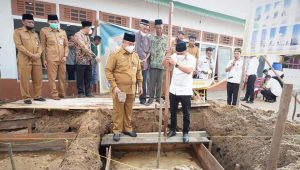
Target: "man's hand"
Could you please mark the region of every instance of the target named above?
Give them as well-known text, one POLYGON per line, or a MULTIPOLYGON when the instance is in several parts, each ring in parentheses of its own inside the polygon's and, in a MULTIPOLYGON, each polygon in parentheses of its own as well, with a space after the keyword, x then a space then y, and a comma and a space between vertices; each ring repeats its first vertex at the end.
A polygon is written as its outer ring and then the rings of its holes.
POLYGON ((66 62, 66 57, 63 57, 61 60, 62 63, 66 62))
POLYGON ((113 92, 115 96, 122 91, 117 87, 115 87, 113 91, 113 92))
POLYGON ((141 87, 138 88, 139 95, 140 97, 143 93, 143 88, 141 87))
POLYGON ((166 59, 166 61, 170 63, 172 65, 176 65, 177 62, 172 58, 170 57, 172 56, 167 56, 166 59))
POLYGON ((68 44, 69 47, 72 47, 76 44, 73 42, 69 41, 68 44))
POLYGON ((46 67, 47 69, 47 61, 44 61, 43 65, 45 69, 46 67))
POLYGON ((40 58, 40 54, 36 53, 35 55, 34 53, 31 57, 31 60, 34 61, 40 58))
POLYGON ((100 63, 101 63, 101 57, 99 56, 97 57, 96 58, 97 62, 100 63))

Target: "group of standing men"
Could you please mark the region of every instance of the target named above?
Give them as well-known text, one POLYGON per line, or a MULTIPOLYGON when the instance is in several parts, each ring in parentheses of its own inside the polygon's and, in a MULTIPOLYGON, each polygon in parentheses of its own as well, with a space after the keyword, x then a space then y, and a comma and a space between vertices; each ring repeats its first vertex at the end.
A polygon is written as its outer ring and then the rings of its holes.
POLYGON ((92 65, 93 60, 97 59, 100 63, 100 59, 92 50, 89 35, 91 31, 92 22, 86 21, 82 21, 82 26, 80 31, 75 34, 70 44, 65 30, 61 29, 57 15, 48 15, 48 21, 49 27, 42 28, 40 32, 40 36, 34 31, 34 19, 32 14, 23 14, 22 19, 23 27, 16 29, 14 33, 14 40, 18 53, 17 61, 20 84, 21 94, 25 104, 32 104, 29 86, 30 77, 31 77, 33 86, 33 100, 38 101, 46 101, 42 96, 42 66, 47 67, 49 88, 52 99, 59 100, 65 97, 66 63, 69 60, 70 54, 76 54, 73 56, 76 61, 77 67, 77 80, 78 96, 81 97, 85 96, 92 97, 91 91, 92 65), (73 49, 73 53, 69 53, 69 49, 73 49), (56 84, 56 79, 58 79, 58 88, 56 84))
POLYGON ((189 133, 191 99, 193 92, 192 86, 193 80, 193 75, 195 74, 206 80, 212 72, 213 66, 212 53, 213 49, 209 47, 206 51, 206 56, 199 60, 199 48, 195 45, 196 37, 190 35, 188 46, 184 40, 184 33, 179 30, 177 38, 173 43, 172 47, 167 47, 167 36, 163 34, 163 23, 161 19, 155 20, 155 34, 149 34, 149 20, 142 19, 140 22, 140 30, 134 34, 130 33, 125 33, 121 47, 109 56, 105 69, 106 77, 110 85, 110 89, 113 95, 113 107, 114 111, 113 116, 113 140, 120 141, 121 134, 128 135, 135 138, 137 135, 132 128, 131 121, 132 109, 135 97, 136 89, 138 89, 140 104, 151 105, 154 101, 158 102, 161 97, 163 76, 165 66, 169 65, 173 68, 169 94, 171 118, 171 123, 168 137, 172 137, 176 135, 177 119, 177 112, 179 103, 181 103, 183 112, 183 142, 189 142, 188 131, 189 133), (148 101, 146 100, 147 92, 150 95, 148 101))

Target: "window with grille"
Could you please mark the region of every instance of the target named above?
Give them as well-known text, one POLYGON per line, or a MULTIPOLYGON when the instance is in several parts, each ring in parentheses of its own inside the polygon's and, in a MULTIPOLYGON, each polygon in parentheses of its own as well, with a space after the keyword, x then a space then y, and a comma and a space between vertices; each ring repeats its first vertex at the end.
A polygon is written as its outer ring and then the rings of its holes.
POLYGON ((300 69, 300 55, 296 55, 292 56, 283 56, 283 68, 298 69, 300 69))
POLYGON ((46 19, 48 16, 48 14, 55 14, 56 12, 56 5, 53 3, 44 2, 40 1, 26 0, 12 0, 12 11, 13 15, 21 15, 25 13, 32 14, 37 18, 42 18, 46 19))
MULTIPOLYGON (((139 30, 140 28, 140 23, 141 19, 137 18, 132 18, 131 28, 134 29, 135 29, 139 30)), ((150 23, 150 30, 151 32, 155 31, 155 25, 153 21, 149 21, 150 23)))
POLYGON ((224 35, 220 35, 219 42, 219 44, 228 45, 228 46, 232 46, 233 42, 233 38, 229 36, 224 35))
POLYGON ((200 35, 201 31, 193 29, 187 28, 183 28, 183 30, 187 36, 187 38, 191 35, 196 36, 196 40, 199 41, 200 39, 200 35))
POLYGON ((243 46, 243 39, 237 38, 235 38, 234 42, 234 46, 241 47, 243 46))
MULTIPOLYGON (((177 37, 178 30, 179 32, 181 30, 181 27, 177 26, 174 26, 173 24, 172 29, 172 35, 173 37, 177 37)), ((168 25, 166 24, 164 24, 163 33, 166 35, 168 35, 168 25)))
POLYGON ((109 13, 101 12, 100 13, 100 19, 105 22, 114 24, 126 27, 129 27, 129 17, 125 16, 118 15, 109 13))
POLYGON ((203 32, 203 34, 202 41, 206 42, 217 43, 218 38, 218 34, 207 32, 203 32))
POLYGON ((96 11, 82 8, 75 7, 64 5, 60 5, 60 19, 63 21, 69 22, 80 23, 85 20, 93 22, 96 18, 96 11))

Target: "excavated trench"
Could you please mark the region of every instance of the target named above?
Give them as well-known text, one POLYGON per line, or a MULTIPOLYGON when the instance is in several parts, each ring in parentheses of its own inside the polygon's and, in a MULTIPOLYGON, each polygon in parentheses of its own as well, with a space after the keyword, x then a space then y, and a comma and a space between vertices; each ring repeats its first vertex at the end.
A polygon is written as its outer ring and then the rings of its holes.
MULTIPOLYGON (((52 111, 41 110, 0 110, 0 121, 12 120, 19 118, 33 117, 36 119, 32 128, 32 133, 55 133, 76 132, 76 138, 72 142, 68 142, 66 149, 51 151, 27 152, 14 152, 14 159, 17 169, 22 166, 22 169, 60 169, 64 170, 73 169, 104 169, 106 160, 99 155, 105 155, 105 149, 98 146, 104 134, 110 133, 112 110, 101 109, 94 111, 65 111, 51 110, 52 111)), ((209 107, 193 108, 191 111, 191 131, 197 131, 202 130, 207 131, 213 143, 212 148, 212 154, 225 169, 234 169, 237 163, 242 169, 265 169, 266 162, 270 147, 273 130, 275 126, 276 117, 276 113, 257 110, 239 109, 214 103, 209 107)), ((300 125, 292 122, 287 122, 281 147, 278 167, 281 169, 300 169, 300 125)), ((150 169, 150 167, 155 168, 156 162, 156 152, 149 152, 145 153, 133 152, 126 153, 118 152, 112 152, 112 158, 125 164, 112 161, 111 169, 135 169, 124 164, 150 169)), ((177 151, 163 152, 161 161, 162 169, 201 169, 193 154, 188 151, 177 151)), ((158 132, 158 117, 153 110, 134 110, 132 122, 135 130, 138 132, 158 132)), ((10 169, 10 161, 7 152, 0 152, 0 169, 10 169)), ((27 134, 29 129, 23 128, 16 128, 18 129, 0 130, 0 134, 27 134)), ((182 114, 178 113, 178 130, 182 130, 182 114)))

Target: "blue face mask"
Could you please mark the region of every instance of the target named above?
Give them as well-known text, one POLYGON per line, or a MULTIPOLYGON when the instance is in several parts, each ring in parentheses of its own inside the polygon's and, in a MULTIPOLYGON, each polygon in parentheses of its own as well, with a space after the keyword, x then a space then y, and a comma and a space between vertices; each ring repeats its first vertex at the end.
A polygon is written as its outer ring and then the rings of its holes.
POLYGON ((58 29, 58 25, 60 24, 55 23, 51 23, 49 24, 51 29, 58 29))

